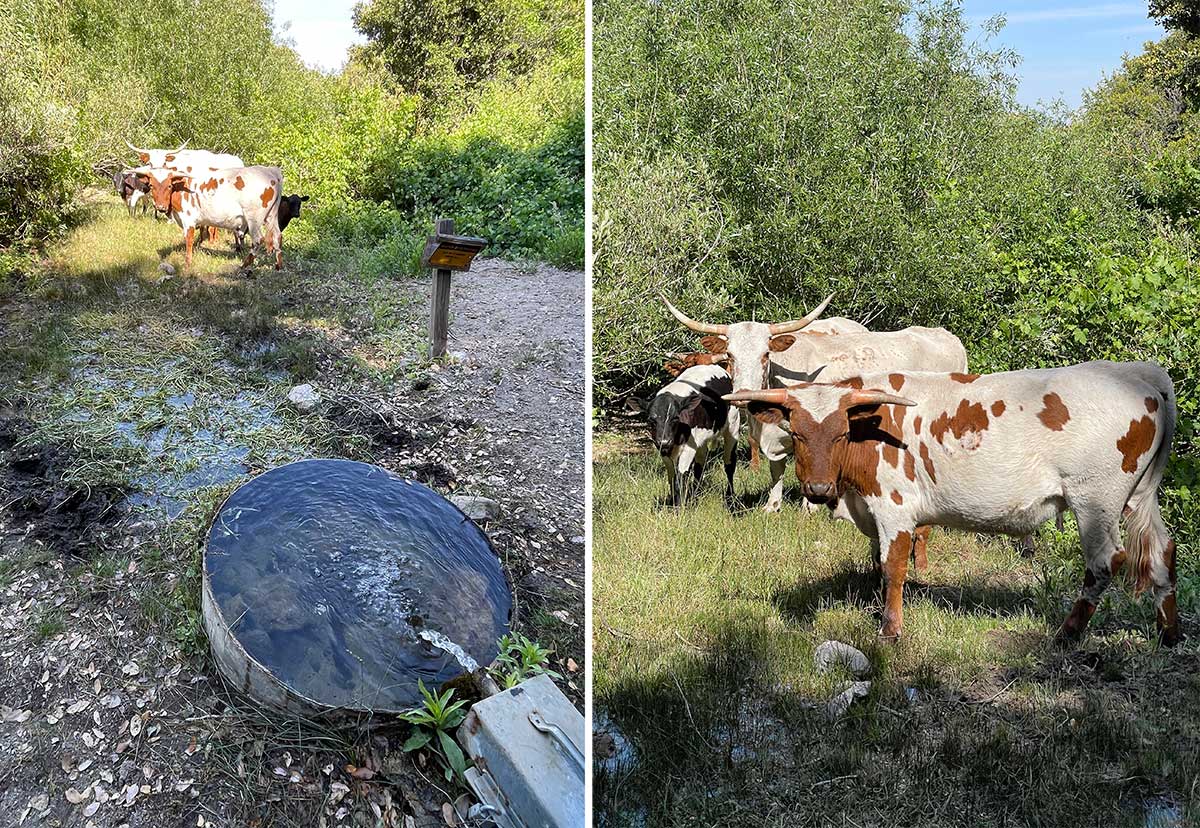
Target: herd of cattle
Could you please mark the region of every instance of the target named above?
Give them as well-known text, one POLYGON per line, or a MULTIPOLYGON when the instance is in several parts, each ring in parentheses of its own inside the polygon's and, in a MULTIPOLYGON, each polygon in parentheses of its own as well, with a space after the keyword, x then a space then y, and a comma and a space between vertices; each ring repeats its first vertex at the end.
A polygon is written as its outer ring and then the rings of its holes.
POLYGON ((675 376, 648 404, 650 433, 667 467, 673 504, 680 506, 687 495, 689 475, 698 481, 707 454, 722 443, 729 500, 733 500, 737 442, 745 409, 752 444, 769 463, 772 482, 765 509, 781 509, 784 471, 790 455, 805 500, 829 507, 868 537, 884 587, 882 637, 894 639, 901 634, 903 588, 910 557, 923 569, 929 528, 934 525, 1024 537, 1067 508, 1076 515, 1086 564, 1082 591, 1057 635, 1062 642, 1080 638, 1114 574, 1128 562, 1138 591, 1150 589, 1156 602, 1159 639, 1169 647, 1182 638, 1176 608, 1175 548, 1159 513, 1158 490, 1168 459, 1178 414, 1171 378, 1155 364, 1097 361, 1063 367, 979 375, 969 372, 962 341, 945 329, 917 327, 877 333, 847 318, 817 320, 832 297, 802 319, 774 324, 755 322, 712 324, 693 320, 662 299, 680 323, 703 336, 699 352, 677 355, 664 367, 675 376))
POLYGON ((237 249, 243 252, 245 236, 249 236, 251 246, 243 263, 248 267, 254 261, 254 248, 264 243, 268 254, 274 253, 276 270, 282 267, 282 231, 300 212, 301 205, 309 196, 283 195, 282 171, 277 167, 245 165, 236 155, 186 148, 186 142, 177 149, 142 149, 126 142, 142 164, 113 174, 113 182, 118 194, 126 204, 132 217, 140 201, 143 214, 147 203, 153 204, 155 211, 174 220, 182 229, 186 248, 186 265, 191 266, 193 246, 202 242, 205 230, 211 242, 215 241, 219 228, 233 231, 237 249))

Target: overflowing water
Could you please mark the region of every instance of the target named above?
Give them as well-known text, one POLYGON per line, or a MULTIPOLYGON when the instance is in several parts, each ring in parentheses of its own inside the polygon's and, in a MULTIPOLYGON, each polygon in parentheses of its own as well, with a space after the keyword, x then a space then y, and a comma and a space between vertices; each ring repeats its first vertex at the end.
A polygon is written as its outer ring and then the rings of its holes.
POLYGON ((220 509, 209 535, 206 564, 214 596, 225 619, 249 654, 294 691, 328 705, 358 709, 398 710, 419 704, 418 678, 430 687, 495 658, 498 638, 507 632, 513 599, 498 561, 483 533, 450 503, 430 489, 367 464, 341 460, 309 460, 285 465, 263 474, 238 489, 220 509))

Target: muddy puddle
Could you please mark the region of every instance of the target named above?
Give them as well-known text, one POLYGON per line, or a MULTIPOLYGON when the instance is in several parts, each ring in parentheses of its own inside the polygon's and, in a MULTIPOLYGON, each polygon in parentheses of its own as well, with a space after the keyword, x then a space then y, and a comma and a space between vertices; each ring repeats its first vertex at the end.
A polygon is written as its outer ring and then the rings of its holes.
MULTIPOLYGON (((170 360, 159 366, 130 372, 120 378, 112 377, 83 357, 72 371, 74 389, 65 392, 62 403, 68 408, 63 417, 67 422, 96 425, 97 410, 111 426, 109 437, 117 449, 130 449, 141 459, 133 467, 127 496, 121 505, 125 510, 175 518, 187 507, 190 495, 200 489, 231 483, 250 473, 253 464, 269 467, 295 459, 305 453, 300 445, 280 447, 273 441, 255 440, 265 430, 282 428, 275 400, 283 391, 243 390, 228 395, 212 390, 183 390, 172 380, 172 373, 191 370, 182 360, 170 360)), ((233 365, 223 364, 216 366, 222 374, 233 375, 233 365)))
POLYGON ((507 632, 513 600, 499 562, 483 533, 449 502, 431 490, 372 465, 344 460, 311 460, 289 464, 262 474, 235 492, 217 514, 209 538, 205 562, 214 597, 224 618, 248 653, 294 691, 328 705, 358 709, 404 710, 419 703, 418 678, 430 688, 496 658, 498 639, 507 632))

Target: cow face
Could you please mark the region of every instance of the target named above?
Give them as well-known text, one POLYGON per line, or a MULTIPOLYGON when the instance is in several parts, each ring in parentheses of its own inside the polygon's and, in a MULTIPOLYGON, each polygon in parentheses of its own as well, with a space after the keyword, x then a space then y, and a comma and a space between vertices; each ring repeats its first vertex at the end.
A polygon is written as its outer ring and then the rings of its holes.
POLYGON ((761 389, 768 385, 768 367, 771 353, 787 350, 796 342, 792 332, 801 330, 817 319, 832 299, 831 294, 815 309, 800 319, 777 323, 744 322, 729 324, 716 324, 699 322, 688 317, 662 297, 669 311, 685 326, 699 333, 707 334, 702 340, 703 347, 711 354, 724 354, 726 359, 725 369, 731 374, 735 391, 761 389))
POLYGON ((701 343, 711 354, 724 356, 725 366, 732 378, 734 390, 741 390, 766 388, 768 384, 767 372, 771 353, 787 350, 795 343, 796 337, 790 334, 771 334, 771 324, 756 322, 742 322, 728 325, 726 335, 710 335, 702 338, 701 343))
POLYGON ((297 194, 293 194, 282 197, 279 204, 279 223, 281 231, 287 227, 291 220, 298 217, 300 213, 302 203, 309 200, 309 195, 301 196, 297 194))
POLYGON ((878 486, 873 476, 878 456, 876 443, 900 444, 900 435, 887 405, 912 406, 915 402, 884 391, 856 389, 838 385, 804 383, 790 388, 736 392, 725 399, 736 402, 748 402, 751 415, 764 424, 777 425, 786 424, 793 438, 795 471, 805 498, 817 503, 829 503, 851 489, 868 494, 878 486))
POLYGON ((691 433, 691 429, 702 415, 702 397, 698 394, 682 397, 667 393, 658 393, 651 402, 648 411, 648 422, 652 441, 663 457, 669 455, 674 448, 685 443, 691 433))
POLYGON ((171 170, 161 169, 152 169, 143 173, 138 173, 138 177, 146 185, 146 190, 152 198, 156 209, 162 212, 170 212, 173 208, 173 203, 177 198, 177 193, 192 192, 190 188, 191 177, 171 170))

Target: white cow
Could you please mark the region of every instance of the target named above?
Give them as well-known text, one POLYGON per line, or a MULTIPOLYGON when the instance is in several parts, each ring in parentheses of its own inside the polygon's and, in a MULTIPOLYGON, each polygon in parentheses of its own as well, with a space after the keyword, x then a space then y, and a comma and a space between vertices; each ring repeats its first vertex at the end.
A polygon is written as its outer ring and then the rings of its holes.
POLYGON ((187 141, 176 149, 147 149, 139 148, 126 141, 127 146, 137 154, 142 166, 138 171, 147 171, 151 169, 170 169, 197 175, 222 169, 245 166, 242 159, 235 155, 227 153, 218 153, 206 150, 185 149, 187 141))
POLYGON ((186 262, 190 267, 196 228, 221 228, 244 232, 249 235, 252 247, 244 262, 247 267, 253 263, 255 246, 265 241, 267 252, 275 252, 275 268, 281 269, 282 263, 279 207, 283 184, 281 169, 275 167, 253 166, 210 171, 200 175, 189 175, 167 169, 153 169, 140 173, 148 183, 157 209, 168 212, 184 232, 186 247, 186 262))
POLYGON ((752 417, 763 424, 787 423, 796 442, 795 471, 805 496, 816 501, 842 498, 859 529, 869 537, 887 589, 881 636, 893 638, 901 634, 903 582, 918 526, 939 525, 980 532, 1025 536, 1065 507, 1076 514, 1087 567, 1082 592, 1059 632, 1060 641, 1080 637, 1112 575, 1128 560, 1139 589, 1153 589, 1161 641, 1169 646, 1181 640, 1175 597, 1175 548, 1161 519, 1157 493, 1170 452, 1177 416, 1174 389, 1169 376, 1155 364, 1100 362, 1050 369, 1028 370, 979 376, 950 373, 896 372, 865 375, 860 388, 811 382, 788 388, 741 390, 725 399, 749 403, 752 417), (1126 538, 1122 540, 1119 520, 1126 515, 1126 538))
POLYGON ((721 398, 732 391, 732 384, 726 371, 714 365, 697 365, 682 371, 675 380, 657 392, 647 409, 651 438, 662 456, 668 475, 672 505, 681 506, 687 486, 687 475, 690 469, 698 481, 711 448, 719 439, 723 442, 724 461, 727 478, 726 499, 732 505, 737 441, 740 428, 740 411, 721 398))
MULTIPOLYGON (((787 382, 799 380, 843 381, 868 372, 915 370, 966 372, 966 350, 956 336, 941 328, 912 327, 893 332, 856 331, 844 324, 863 327, 849 320, 831 320, 835 329, 845 330, 834 336, 806 331, 832 300, 832 294, 802 319, 781 323, 744 322, 721 325, 698 322, 688 317, 663 298, 670 312, 689 329, 706 334, 701 343, 711 354, 725 354, 724 364, 731 374, 735 391, 780 387, 787 382)), ((792 439, 784 426, 765 426, 753 419, 750 424, 751 439, 769 461, 772 483, 765 510, 771 512, 781 509, 785 463, 792 450, 792 439)))

